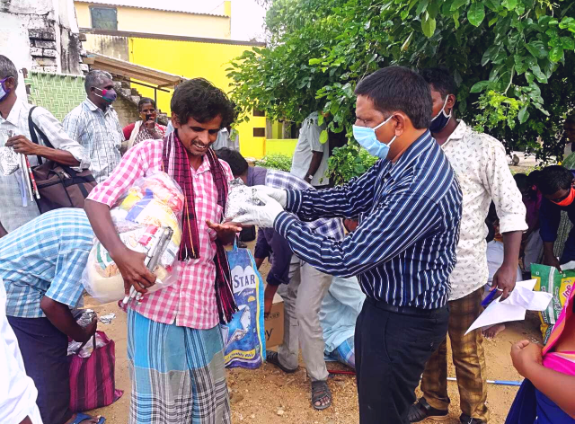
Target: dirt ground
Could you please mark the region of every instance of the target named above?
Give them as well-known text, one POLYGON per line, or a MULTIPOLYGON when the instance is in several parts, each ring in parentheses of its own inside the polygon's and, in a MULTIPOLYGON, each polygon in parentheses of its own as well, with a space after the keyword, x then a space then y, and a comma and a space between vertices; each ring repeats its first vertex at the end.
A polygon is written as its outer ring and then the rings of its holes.
MULTIPOLYGON (((310 404, 310 383, 307 378, 305 368, 300 356, 300 370, 294 374, 286 375, 273 366, 265 363, 259 370, 232 369, 228 371, 228 385, 231 396, 233 422, 277 424, 295 423, 326 424, 355 424, 359 422, 355 376, 345 375, 334 375, 328 382, 333 395, 333 406, 323 411, 314 411, 310 404)), ((94 309, 99 316, 113 312, 117 317, 110 325, 99 324, 99 329, 105 332, 116 344, 116 387, 124 391, 122 398, 112 405, 93 412, 106 417, 108 424, 127 424, 130 395, 130 382, 127 359, 126 315, 114 304, 101 305, 87 297, 84 306, 94 309)), ((493 340, 486 340, 484 344, 486 355, 488 380, 521 380, 521 376, 513 368, 509 354, 512 343, 523 339, 540 340, 540 334, 538 330, 539 321, 537 315, 531 314, 525 322, 509 323, 506 330, 493 340)), ((490 424, 503 424, 518 388, 508 386, 498 386, 490 384, 488 390, 488 403, 491 413, 490 424)), ((451 402, 449 424, 459 423, 459 399, 456 382, 449 382, 449 391, 451 402)), ((328 362, 328 369, 346 369, 343 365, 328 362)), ((449 376, 455 376, 453 365, 449 363, 449 376)), ((266 274, 268 269, 264 263, 262 274, 266 274)), ((423 424, 430 424, 434 422, 429 420, 423 424)))

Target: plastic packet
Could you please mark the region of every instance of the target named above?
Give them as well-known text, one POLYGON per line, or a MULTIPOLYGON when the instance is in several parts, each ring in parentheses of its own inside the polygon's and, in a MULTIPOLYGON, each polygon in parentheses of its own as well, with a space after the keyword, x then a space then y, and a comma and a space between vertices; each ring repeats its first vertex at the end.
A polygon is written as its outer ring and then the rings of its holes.
MULTIPOLYGON (((88 358, 91 354, 94 348, 94 339, 90 338, 88 342, 84 343, 69 339, 68 347, 67 352, 67 356, 78 354, 81 358, 88 358)), ((88 309, 79 310, 80 314, 76 320, 77 324, 83 327, 88 326, 97 315, 92 309, 88 309)), ((104 342, 100 337, 97 332, 95 335, 96 339, 96 347, 100 347, 106 344, 104 342)))
MULTIPOLYGON (((134 184, 119 200, 111 211, 112 219, 121 240, 129 249, 148 255, 148 259, 159 254, 157 265, 152 271, 156 276, 156 284, 147 289, 149 294, 170 286, 178 280, 180 267, 177 258, 182 235, 180 221, 184 203, 184 197, 178 184, 164 172, 158 172, 136 180, 134 184), (174 232, 162 253, 156 247, 160 234, 168 228, 174 232)), ((124 298, 125 294, 124 282, 117 266, 101 243, 97 240, 90 253, 83 277, 83 283, 86 290, 91 296, 101 303, 115 302, 124 298)))
POLYGON ((82 358, 89 358, 94 350, 94 347, 97 349, 102 347, 106 345, 106 340, 105 342, 97 331, 95 334, 95 346, 94 345, 94 338, 92 337, 89 341, 85 343, 79 342, 73 340, 69 342, 67 352, 67 356, 78 354, 82 358))
POLYGON ((246 214, 245 205, 256 205, 261 206, 266 204, 260 200, 257 195, 257 189, 244 185, 241 179, 232 180, 229 185, 228 197, 226 205, 226 210, 224 216, 224 222, 232 222, 236 217, 246 214))
POLYGON ((116 314, 114 313, 110 313, 99 317, 99 322, 105 324, 111 324, 114 319, 116 318, 116 314))
POLYGON ((12 174, 18 170, 20 166, 19 164, 20 162, 17 154, 12 148, 8 147, 0 147, 0 172, 3 176, 7 176, 12 174))
POLYGON ((81 327, 85 327, 89 325, 92 322, 93 318, 97 316, 97 315, 93 310, 89 309, 84 309, 86 310, 82 310, 82 312, 78 319, 76 321, 81 327))

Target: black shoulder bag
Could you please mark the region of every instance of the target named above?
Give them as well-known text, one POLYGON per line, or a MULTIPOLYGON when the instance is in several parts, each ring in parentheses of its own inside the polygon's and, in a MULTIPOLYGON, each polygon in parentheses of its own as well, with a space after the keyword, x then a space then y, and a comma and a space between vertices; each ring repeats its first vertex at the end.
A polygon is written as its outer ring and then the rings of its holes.
MULTIPOLYGON (((51 210, 68 207, 72 207, 83 208, 85 199, 97 184, 93 176, 89 170, 84 170, 79 172, 66 165, 61 164, 48 160, 44 162, 40 156, 37 156, 38 161, 38 165, 32 168, 33 173, 40 197, 40 199, 36 199, 40 213, 45 213, 51 210)), ((53 148, 48 138, 38 126, 34 122, 31 115, 36 107, 35 105, 30 111, 28 119, 31 138, 34 143, 40 145, 39 138, 46 147, 53 148)))

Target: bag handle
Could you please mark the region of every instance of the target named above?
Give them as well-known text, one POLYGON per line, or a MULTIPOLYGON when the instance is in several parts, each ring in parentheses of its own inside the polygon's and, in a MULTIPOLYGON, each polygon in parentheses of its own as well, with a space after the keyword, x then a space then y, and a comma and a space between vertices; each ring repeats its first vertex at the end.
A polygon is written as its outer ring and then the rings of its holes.
MULTIPOLYGON (((87 342, 82 343, 75 353, 74 354, 74 355, 78 355, 78 354, 82 349, 90 340, 85 341, 87 342)), ((92 338, 93 342, 93 353, 96 349, 96 336, 97 332, 95 332, 92 338)))
MULTIPOLYGON (((30 110, 28 118, 29 131, 33 142, 38 145, 42 145, 41 144, 38 139, 38 133, 42 141, 45 146, 53 149, 54 148, 45 134, 38 126, 33 120, 32 116, 33 112, 38 106, 33 106, 30 110)), ((42 165, 42 158, 39 156, 37 156, 38 163, 42 165)))

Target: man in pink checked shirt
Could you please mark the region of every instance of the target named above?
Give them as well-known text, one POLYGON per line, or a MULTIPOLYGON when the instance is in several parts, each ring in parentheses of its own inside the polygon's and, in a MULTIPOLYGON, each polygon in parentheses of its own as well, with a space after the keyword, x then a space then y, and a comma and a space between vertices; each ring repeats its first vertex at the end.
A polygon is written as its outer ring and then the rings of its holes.
POLYGON ((113 226, 110 209, 118 199, 138 178, 162 170, 171 175, 182 188, 185 198, 184 216, 182 220, 183 234, 179 257, 182 266, 179 281, 170 287, 145 296, 139 305, 131 304, 128 314, 128 355, 132 380, 132 391, 129 424, 230 423, 230 408, 225 374, 223 348, 219 327, 220 320, 229 319, 235 307, 227 281, 229 270, 222 245, 231 242, 239 228, 232 224, 219 224, 225 207, 229 182, 233 177, 227 163, 219 161, 210 147, 215 142, 218 132, 232 122, 234 114, 230 101, 222 91, 204 79, 193 79, 179 85, 171 99, 172 121, 176 131, 163 139, 143 141, 128 151, 112 175, 91 192, 85 208, 96 235, 109 252, 123 276, 127 294, 131 286, 143 294, 154 283, 155 277, 144 265, 144 255, 130 250, 122 243, 113 226))

